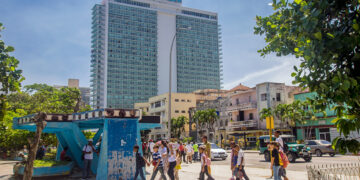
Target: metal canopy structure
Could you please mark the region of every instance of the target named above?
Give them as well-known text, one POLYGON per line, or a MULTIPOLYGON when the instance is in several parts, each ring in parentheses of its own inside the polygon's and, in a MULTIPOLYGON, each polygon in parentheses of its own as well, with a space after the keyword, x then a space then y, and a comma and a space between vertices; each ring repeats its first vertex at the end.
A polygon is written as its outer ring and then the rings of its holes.
MULTIPOLYGON (((59 144, 57 151, 57 161, 60 157, 60 154, 64 147, 68 147, 67 155, 71 157, 74 162, 80 167, 84 166, 81 158, 82 152, 82 148, 87 144, 87 140, 81 130, 91 130, 96 131, 93 141, 94 144, 98 143, 101 136, 101 141, 99 147, 100 151, 99 155, 94 153, 94 157, 91 169, 94 174, 97 174, 97 179, 126 179, 133 179, 135 171, 135 160, 133 154, 133 146, 137 144, 141 147, 141 143, 140 130, 149 130, 160 126, 160 116, 141 116, 141 111, 133 109, 99 109, 95 110, 71 114, 47 114, 46 120, 47 124, 42 133, 52 133, 56 134, 59 144)), ((13 128, 32 131, 36 131, 36 125, 34 121, 35 114, 13 119, 13 128)))

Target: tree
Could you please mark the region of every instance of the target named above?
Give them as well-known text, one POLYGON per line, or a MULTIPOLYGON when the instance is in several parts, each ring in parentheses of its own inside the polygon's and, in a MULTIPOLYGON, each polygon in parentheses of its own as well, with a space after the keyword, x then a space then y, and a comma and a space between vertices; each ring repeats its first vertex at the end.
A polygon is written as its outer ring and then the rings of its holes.
POLYGON ((189 123, 188 118, 184 116, 180 116, 176 118, 172 118, 171 121, 172 121, 171 123, 172 127, 171 128, 173 136, 177 138, 180 138, 181 134, 181 133, 185 131, 185 125, 189 123))
POLYGON ((218 119, 219 118, 217 114, 215 109, 208 109, 206 110, 202 110, 196 111, 193 118, 197 125, 197 130, 201 130, 201 132, 198 133, 201 135, 203 135, 203 131, 202 131, 204 128, 208 129, 208 132, 213 131, 214 131, 214 125, 218 119))
MULTIPOLYGON (((4 118, 6 113, 7 107, 7 98, 8 93, 12 92, 19 91, 21 86, 21 82, 25 79, 22 75, 22 70, 18 69, 18 66, 19 62, 15 57, 11 56, 10 57, 10 53, 14 51, 14 48, 11 46, 6 46, 3 40, 0 39, 0 121, 3 121, 4 118)), ((0 22, 0 24, 0 33, 4 28, 0 22)), ((0 36, 1 38, 1 33, 0 36)))
POLYGON ((256 21, 255 34, 264 35, 267 45, 258 52, 263 56, 274 52, 278 56, 293 55, 301 61, 300 65, 294 67, 295 72, 291 74, 295 79, 293 83, 297 83, 304 88, 308 88, 312 91, 318 94, 317 100, 325 101, 329 104, 339 104, 338 115, 343 115, 336 120, 335 123, 339 131, 345 137, 340 137, 333 141, 333 145, 342 152, 350 151, 356 153, 360 150, 360 143, 354 141, 349 135, 350 130, 360 130, 360 86, 360 33, 359 22, 360 16, 358 0, 295 0, 290 2, 283 0, 273 0, 273 7, 275 11, 272 15, 265 17, 256 16, 256 21))
POLYGON ((29 152, 28 159, 26 160, 24 172, 23 176, 23 180, 30 180, 32 179, 33 171, 33 166, 36 155, 37 149, 38 151, 38 146, 40 142, 42 132, 46 125, 46 114, 41 112, 34 117, 34 121, 36 125, 36 130, 35 137, 32 139, 29 138, 28 141, 30 145, 29 148, 29 152))

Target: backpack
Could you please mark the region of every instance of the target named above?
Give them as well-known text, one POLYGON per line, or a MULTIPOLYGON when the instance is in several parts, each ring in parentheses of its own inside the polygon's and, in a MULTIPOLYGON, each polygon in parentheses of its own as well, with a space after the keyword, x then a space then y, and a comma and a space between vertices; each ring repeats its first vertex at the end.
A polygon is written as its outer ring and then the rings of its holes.
POLYGON ((280 151, 280 157, 283 164, 283 168, 286 168, 289 164, 290 163, 288 159, 286 154, 280 151))

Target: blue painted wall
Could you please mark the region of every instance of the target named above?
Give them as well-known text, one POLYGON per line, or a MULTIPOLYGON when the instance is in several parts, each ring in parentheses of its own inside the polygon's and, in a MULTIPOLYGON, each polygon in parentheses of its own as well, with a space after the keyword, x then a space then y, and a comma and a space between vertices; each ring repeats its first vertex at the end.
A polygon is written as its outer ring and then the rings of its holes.
POLYGON ((126 180, 130 180, 134 178, 135 170, 135 158, 133 152, 133 148, 137 141, 137 119, 107 119, 105 123, 104 133, 102 142, 105 143, 107 142, 107 149, 102 149, 99 166, 103 167, 101 168, 107 167, 107 172, 103 169, 98 171, 97 180, 104 179, 106 178, 110 180, 114 179, 115 180, 121 179, 126 180))

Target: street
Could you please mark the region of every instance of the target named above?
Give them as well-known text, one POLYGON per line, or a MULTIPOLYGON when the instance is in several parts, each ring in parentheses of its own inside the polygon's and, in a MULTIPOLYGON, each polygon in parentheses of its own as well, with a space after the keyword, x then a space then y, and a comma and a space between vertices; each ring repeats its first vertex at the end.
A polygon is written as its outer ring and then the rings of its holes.
MULTIPOLYGON (((290 164, 287 169, 287 174, 290 180, 302 180, 307 179, 306 165, 312 165, 319 164, 324 165, 334 163, 344 163, 359 162, 359 158, 356 156, 350 156, 336 155, 335 157, 331 157, 327 155, 322 156, 324 157, 318 157, 314 156, 311 162, 307 163, 303 160, 299 159, 294 163, 290 164)), ((250 179, 255 180, 263 180, 270 176, 271 172, 269 168, 270 163, 263 160, 263 155, 260 155, 256 152, 245 152, 245 169, 247 174, 250 179)), ((228 158, 224 161, 216 160, 212 162, 212 174, 215 179, 219 179, 222 180, 231 178, 230 165, 230 158, 228 158)), ((180 179, 190 180, 194 180, 198 178, 200 170, 200 162, 195 163, 191 164, 182 163, 182 168, 179 173, 180 179)), ((0 179, 10 179, 12 176, 12 168, 16 161, 0 161, 0 179)), ((147 167, 147 179, 150 179, 153 167, 147 167)), ((78 174, 62 179, 77 179, 81 178, 79 172, 78 174)), ((160 176, 159 172, 156 178, 157 180, 160 176)), ((90 179, 95 179, 94 177, 90 179)))
MULTIPOLYGON (((327 155, 322 156, 324 157, 318 157, 314 156, 311 162, 307 163, 302 159, 297 159, 296 163, 292 163, 288 166, 287 171, 288 178, 291 180, 302 180, 307 179, 306 165, 309 165, 324 164, 324 165, 332 163, 343 163, 358 162, 359 158, 355 156, 350 156, 336 155, 335 157, 331 157, 327 155)), ((248 176, 252 180, 263 180, 267 178, 272 174, 269 168, 270 164, 269 162, 265 162, 263 156, 255 152, 245 152, 245 170, 248 176)), ((212 161, 212 174, 215 179, 228 179, 231 177, 230 166, 230 158, 228 158, 224 161, 212 161)), ((182 164, 182 168, 179 174, 180 179, 190 180, 197 179, 199 175, 200 169, 200 163, 196 163, 192 164, 182 164)), ((151 172, 149 168, 147 168, 147 172, 151 172)), ((147 179, 150 179, 150 175, 147 175, 147 179)), ((158 175, 157 179, 161 176, 158 175)))

